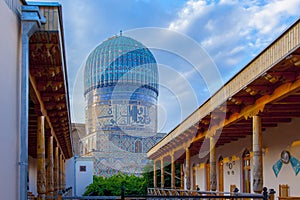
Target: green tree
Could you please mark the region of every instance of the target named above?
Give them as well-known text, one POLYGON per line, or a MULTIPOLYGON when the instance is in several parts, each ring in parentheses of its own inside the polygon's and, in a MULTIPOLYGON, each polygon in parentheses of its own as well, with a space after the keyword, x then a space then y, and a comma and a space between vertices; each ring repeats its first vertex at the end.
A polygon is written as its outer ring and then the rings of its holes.
POLYGON ((147 193, 147 189, 146 180, 144 177, 138 177, 134 175, 129 175, 121 173, 106 178, 104 177, 100 177, 94 176, 93 179, 93 183, 87 186, 84 196, 120 196, 121 194, 121 188, 123 184, 124 188, 125 195, 143 195, 147 193))
POLYGON ((154 187, 153 182, 154 184, 153 179, 154 175, 153 170, 153 161, 147 165, 143 168, 142 177, 145 179, 146 183, 146 187, 148 188, 152 188, 154 187))
MULTIPOLYGON (((142 174, 146 181, 147 188, 152 188, 154 187, 153 183, 154 183, 153 179, 154 175, 153 168, 153 161, 152 161, 147 165, 145 166, 143 170, 143 174, 142 174)), ((165 182, 164 187, 166 188, 171 187, 171 164, 169 163, 168 162, 164 169, 164 174, 165 182)), ((181 164, 177 163, 175 165, 175 186, 179 188, 180 186, 180 165, 181 164)), ((160 187, 161 185, 161 170, 159 169, 158 168, 156 173, 157 179, 157 187, 160 187)))

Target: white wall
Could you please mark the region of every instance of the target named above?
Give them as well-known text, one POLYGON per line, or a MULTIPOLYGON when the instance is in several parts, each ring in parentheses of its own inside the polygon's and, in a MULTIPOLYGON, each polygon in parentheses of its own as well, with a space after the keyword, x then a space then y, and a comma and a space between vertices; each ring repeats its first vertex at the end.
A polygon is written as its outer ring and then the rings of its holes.
MULTIPOLYGON (((216 149, 217 161, 221 155, 224 159, 224 191, 230 191, 230 185, 236 185, 236 187, 241 191, 239 192, 243 192, 242 187, 242 156, 244 152, 246 149, 251 150, 252 141, 251 136, 246 136, 248 137, 230 143, 222 146, 216 149), (229 168, 230 163, 232 165, 232 169, 229 168)), ((217 174, 217 179, 219 176, 219 174, 217 174)), ((252 161, 251 164, 252 166, 252 161)))
POLYGON ((37 160, 29 156, 28 161, 28 168, 29 184, 29 191, 33 193, 36 197, 37 195, 37 160))
MULTIPOLYGON (((76 194, 78 195, 82 195, 82 194, 85 190, 85 188, 88 184, 92 183, 92 169, 91 161, 84 161, 78 160, 80 161, 77 161, 77 175, 78 177, 77 188, 80 191, 76 194), (83 165, 87 166, 87 171, 86 173, 82 172, 79 172, 79 165, 83 165)), ((29 191, 32 192, 36 197, 37 195, 37 189, 36 185, 37 181, 37 160, 31 157, 29 157, 28 173, 29 175, 29 191)), ((66 188, 72 187, 72 192, 74 193, 71 195, 75 195, 75 183, 76 177, 75 179, 74 156, 70 159, 66 160, 65 166, 66 178, 66 188)))
MULTIPOLYGON (((224 175, 224 191, 230 191, 230 185, 236 185, 236 186, 242 193, 241 173, 242 175, 241 159, 238 157, 237 159, 233 159, 231 160, 225 161, 223 166, 224 172, 223 177, 224 175), (232 166, 230 169, 230 165, 232 166)), ((219 178, 219 174, 218 173, 217 178, 219 178)))
POLYGON ((1 176, 0 189, 1 199, 11 199, 9 200, 19 199, 19 179, 18 175, 19 167, 18 169, 19 137, 19 106, 20 102, 18 101, 19 97, 19 70, 20 72, 19 63, 19 51, 20 47, 19 34, 20 34, 18 18, 7 6, 4 1, 0 0, 0 25, 1 29, 0 46, 0 89, 1 93, 0 104, 0 125, 1 129, 0 138, 0 157, 1 163, 0 178, 1 176))
MULTIPOLYGON (((288 184, 290 187, 290 196, 300 196, 300 173, 296 176, 291 164, 284 164, 277 178, 274 173, 272 167, 280 158, 280 155, 283 150, 289 150, 292 156, 300 160, 300 119, 293 119, 292 123, 281 123, 278 127, 270 128, 263 132, 263 160, 264 186, 275 189, 278 197, 279 189, 279 184, 288 184), (292 146, 292 142, 299 140, 299 144, 292 146)), ((216 150, 217 162, 221 155, 224 159, 224 191, 230 191, 230 184, 235 184, 242 192, 242 155, 246 148, 251 151, 252 141, 252 136, 247 136, 247 137, 239 140, 219 147, 216 150), (232 165, 232 169, 229 169, 229 164, 234 162, 234 165, 232 165)), ((198 164, 197 173, 196 182, 200 187, 201 191, 205 189, 205 171, 204 164, 208 158, 206 157, 200 160, 195 156, 191 159, 191 163, 195 163, 198 164)), ((253 169, 253 162, 251 157, 250 164, 253 169)), ((251 171, 251 184, 252 182, 252 175, 253 171, 251 171)), ((217 181, 219 175, 217 173, 217 181)), ((251 189, 253 193, 252 184, 251 189)))
POLYGON ((66 188, 72 187, 72 195, 76 194, 74 193, 75 191, 74 192, 75 186, 75 165, 74 160, 75 160, 73 156, 72 158, 65 161, 65 172, 66 184, 66 188))
POLYGON ((86 187, 87 186, 93 182, 93 163, 92 158, 80 157, 76 159, 76 194, 77 196, 81 196, 85 191, 86 187), (84 172, 80 172, 80 166, 86 166, 86 171, 84 172))
POLYGON ((289 123, 283 124, 279 127, 273 128, 268 129, 263 135, 263 145, 267 148, 265 154, 263 162, 264 168, 264 185, 270 188, 274 188, 278 197, 279 191, 279 184, 288 184, 290 187, 290 196, 300 196, 300 173, 296 176, 294 171, 290 163, 286 164, 283 164, 282 168, 276 179, 276 177, 271 167, 280 159, 281 152, 284 150, 288 150, 292 156, 296 158, 300 161, 300 144, 292 146, 293 141, 300 140, 300 118, 289 123))
POLYGON ((202 165, 198 166, 197 165, 196 176, 196 185, 198 185, 201 191, 205 191, 206 188, 205 183, 205 168, 203 163, 202 165))
MULTIPOLYGON (((241 157, 243 153, 246 148, 251 148, 251 138, 249 135, 248 137, 241 139, 238 141, 231 142, 230 144, 223 145, 216 149, 216 155, 217 163, 220 156, 221 156, 228 159, 224 159, 224 191, 230 191, 230 185, 236 185, 240 190, 241 191, 241 165, 241 160, 238 158, 241 157), (229 169, 229 163, 233 164, 232 165, 232 169, 229 169), (232 157, 232 160, 228 160, 229 157, 232 157)), ((196 184, 199 185, 200 189, 202 190, 206 190, 205 164, 208 160, 210 155, 206 155, 204 158, 200 159, 196 156, 192 157, 191 160, 192 163, 198 164, 197 170, 196 173, 197 175, 196 180, 196 184)), ((217 183, 219 179, 218 168, 218 163, 217 165, 217 183)), ((218 183, 217 186, 218 188, 218 183)))

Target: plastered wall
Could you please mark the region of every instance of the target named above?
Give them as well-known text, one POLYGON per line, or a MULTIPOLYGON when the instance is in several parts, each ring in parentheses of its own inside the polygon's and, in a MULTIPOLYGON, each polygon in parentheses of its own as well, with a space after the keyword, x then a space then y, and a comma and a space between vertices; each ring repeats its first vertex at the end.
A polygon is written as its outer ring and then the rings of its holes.
POLYGON ((0 174, 1 180, 1 185, 0 189, 1 199, 11 199, 9 200, 19 199, 19 175, 18 177, 19 170, 18 166, 19 156, 19 106, 20 105, 19 98, 19 81, 20 65, 19 61, 20 49, 20 34, 18 17, 8 7, 3 0, 0 0, 0 25, 1 29, 0 46, 0 89, 1 93, 0 104, 0 125, 1 129, 0 138, 0 151, 1 167, 0 174))
MULTIPOLYGON (((264 185, 268 188, 273 188, 277 192, 276 197, 279 193, 279 184, 288 184, 290 187, 290 196, 300 196, 300 173, 296 176, 291 164, 283 164, 282 168, 277 177, 273 171, 272 167, 280 158, 281 152, 284 150, 288 150, 292 156, 296 158, 300 161, 300 142, 294 142, 296 141, 300 141, 300 119, 294 119, 289 123, 282 123, 277 126, 279 127, 269 128, 263 132, 263 161, 264 185)), ((222 156, 224 160, 224 190, 229 192, 231 184, 235 184, 242 192, 242 155, 246 148, 251 151, 252 141, 252 136, 247 136, 247 137, 231 143, 222 146, 216 149, 217 162, 220 156, 222 156)), ((201 190, 206 188, 205 171, 204 163, 208 161, 208 155, 204 158, 200 159, 195 155, 191 160, 192 163, 198 165, 196 172, 196 184, 198 184, 201 190)), ((251 165, 253 169, 252 156, 250 161, 251 165)), ((217 167, 217 181, 219 175, 217 167)), ((251 172, 251 184, 252 182, 252 170, 251 172)), ((251 191, 253 191, 251 185, 251 191)))

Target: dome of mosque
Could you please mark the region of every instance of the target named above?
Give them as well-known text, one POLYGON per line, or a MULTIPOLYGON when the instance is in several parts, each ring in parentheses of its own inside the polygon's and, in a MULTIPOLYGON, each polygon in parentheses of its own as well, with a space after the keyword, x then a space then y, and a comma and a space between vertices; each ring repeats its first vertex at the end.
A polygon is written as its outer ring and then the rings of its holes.
POLYGON ((124 36, 121 35, 112 37, 106 40, 99 45, 91 52, 86 61, 84 79, 84 91, 85 95, 94 89, 103 88, 110 88, 115 88, 116 85, 126 85, 127 88, 131 87, 142 88, 147 90, 151 90, 150 95, 156 98, 158 94, 158 71, 156 61, 153 55, 148 48, 147 48, 141 43, 129 37, 124 36))
POLYGON ((120 35, 109 38, 96 47, 89 55, 86 61, 84 75, 84 92, 86 104, 85 112, 86 116, 86 130, 88 135, 83 142, 85 154, 92 152, 94 159, 94 171, 97 176, 109 176, 120 171, 129 174, 134 173, 140 175, 147 162, 146 152, 162 137, 157 135, 157 109, 158 87, 158 69, 156 61, 153 55, 148 48, 141 43, 129 37, 124 36, 120 35))

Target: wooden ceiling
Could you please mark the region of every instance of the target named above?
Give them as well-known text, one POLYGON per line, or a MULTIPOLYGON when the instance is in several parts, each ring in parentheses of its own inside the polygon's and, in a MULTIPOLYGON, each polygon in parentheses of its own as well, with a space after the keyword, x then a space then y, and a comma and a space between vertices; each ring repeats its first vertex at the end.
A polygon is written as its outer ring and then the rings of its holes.
POLYGON ((40 31, 42 32, 37 32, 30 37, 29 74, 30 72, 29 79, 30 84, 29 93, 29 118, 28 131, 29 155, 35 158, 37 146, 36 138, 37 132, 37 117, 42 115, 45 116, 46 124, 45 130, 46 134, 46 143, 48 137, 53 134, 55 143, 54 144, 60 148, 63 154, 66 159, 72 157, 72 149, 70 132, 71 130, 70 124, 69 107, 68 89, 66 72, 64 62, 63 53, 60 41, 60 36, 58 31, 40 31))
POLYGON ((298 47, 288 56, 282 59, 266 72, 254 78, 252 82, 246 85, 240 90, 215 109, 189 128, 162 146, 149 156, 152 159, 157 159, 161 156, 169 155, 172 152, 181 151, 182 154, 177 155, 176 162, 183 162, 185 158, 185 153, 182 149, 189 147, 191 156, 198 154, 200 149, 209 151, 209 142, 204 142, 210 139, 206 137, 211 127, 216 134, 218 139, 216 145, 218 147, 240 139, 252 134, 252 121, 251 114, 245 112, 249 108, 256 108, 257 113, 252 114, 261 116, 263 133, 267 128, 276 127, 281 123, 287 123, 291 122, 292 118, 300 118, 300 48, 298 47), (217 129, 213 129, 214 125, 221 125, 217 129))
MULTIPOLYGON (((290 59, 286 58, 264 74, 258 77, 251 83, 241 90, 230 99, 226 100, 226 109, 225 113, 227 119, 235 113, 241 113, 243 109, 259 103, 256 102, 267 97, 274 95, 276 91, 288 84, 300 81, 300 66, 296 66, 290 59)), ((266 104, 258 114, 261 118, 262 126, 262 132, 271 127, 277 127, 279 123, 286 123, 291 122, 292 118, 296 118, 300 117, 300 88, 296 88, 296 89, 287 94, 283 95, 277 99, 266 104)), ((252 118, 241 118, 241 119, 224 127, 220 131, 220 137, 216 145, 217 147, 221 145, 235 141, 248 135, 252 135, 252 118)), ((293 53, 293 56, 300 60, 300 49, 299 49, 293 53)), ((217 110, 217 112, 221 112, 223 110, 217 110)), ((199 127, 203 126, 200 122, 199 127)))

